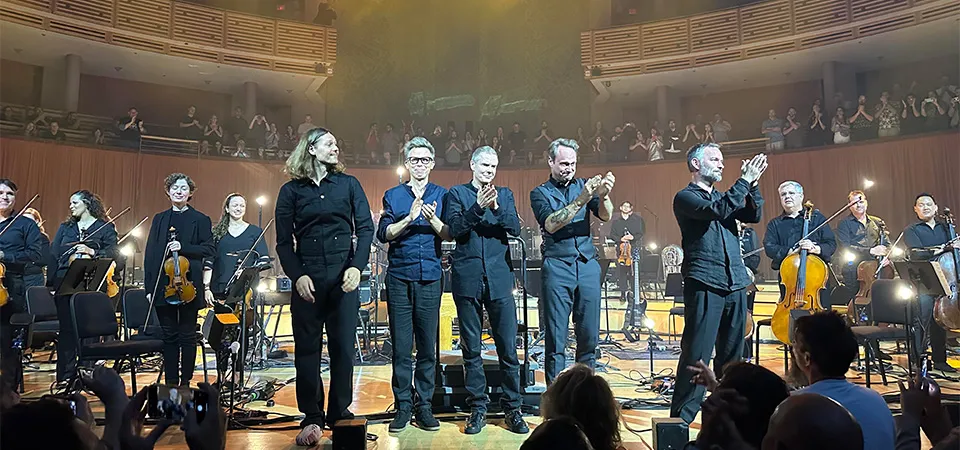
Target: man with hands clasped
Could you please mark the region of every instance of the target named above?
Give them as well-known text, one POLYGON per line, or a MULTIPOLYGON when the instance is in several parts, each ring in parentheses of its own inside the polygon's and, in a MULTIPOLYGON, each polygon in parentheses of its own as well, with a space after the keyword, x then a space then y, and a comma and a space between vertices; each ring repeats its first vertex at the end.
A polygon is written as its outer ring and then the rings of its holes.
POLYGON ((422 430, 439 431, 440 424, 433 416, 431 406, 435 383, 437 337, 441 294, 441 239, 448 237, 448 230, 440 218, 447 189, 429 182, 429 175, 435 164, 435 151, 428 139, 418 136, 406 143, 403 150, 404 164, 410 175, 410 181, 390 189, 383 196, 383 211, 377 229, 377 239, 389 245, 386 284, 390 331, 394 347, 392 386, 397 413, 389 428, 390 432, 402 432, 414 414, 416 423, 422 430), (415 346, 417 350, 415 374, 411 355, 415 346))

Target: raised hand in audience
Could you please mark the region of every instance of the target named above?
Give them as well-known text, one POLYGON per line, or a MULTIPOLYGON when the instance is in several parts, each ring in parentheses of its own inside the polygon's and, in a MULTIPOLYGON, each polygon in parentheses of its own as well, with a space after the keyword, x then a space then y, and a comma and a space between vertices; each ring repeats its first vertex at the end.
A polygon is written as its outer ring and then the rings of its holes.
POLYGON ((187 413, 182 427, 185 433, 186 442, 191 450, 223 450, 225 445, 226 417, 220 405, 218 390, 207 383, 199 383, 199 389, 206 392, 208 400, 203 420, 198 420, 197 408, 191 408, 187 413))
POLYGON ((125 409, 121 419, 121 423, 119 435, 119 442, 121 450, 152 450, 160 437, 173 423, 168 420, 161 421, 146 437, 142 437, 142 431, 147 411, 144 407, 147 397, 149 387, 145 387, 132 398, 125 409))

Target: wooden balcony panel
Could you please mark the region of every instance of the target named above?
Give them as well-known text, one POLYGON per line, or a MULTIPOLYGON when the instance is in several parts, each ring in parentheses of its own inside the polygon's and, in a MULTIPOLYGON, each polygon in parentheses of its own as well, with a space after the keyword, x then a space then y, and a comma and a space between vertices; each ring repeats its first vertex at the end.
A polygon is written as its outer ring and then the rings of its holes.
POLYGON ((282 21, 277 23, 277 55, 295 58, 312 59, 319 61, 323 60, 326 54, 326 28, 282 21))
POLYGON ((57 20, 50 20, 48 24, 48 30, 64 34, 83 38, 100 42, 106 42, 107 38, 107 34, 104 28, 100 27, 92 26, 65 21, 57 20))
MULTIPOLYGON (((925 10, 918 13, 920 18, 918 23, 923 23, 955 16, 960 14, 960 1, 954 1, 943 5, 925 10)), ((918 0, 914 0, 915 4, 918 0)))
POLYGON ((10 3, 20 5, 39 10, 47 11, 51 11, 52 5, 51 0, 4 0, 0 3, 10 3))
POLYGON ((693 65, 697 67, 731 62, 743 59, 743 50, 733 50, 719 53, 714 53, 694 58, 693 65))
POLYGON ((691 51, 696 52, 717 49, 739 45, 738 28, 739 24, 737 10, 731 9, 716 13, 693 17, 690 21, 691 51))
POLYGON ((795 30, 798 34, 832 27, 850 22, 848 11, 848 0, 794 0, 795 30))
POLYGON ((248 15, 226 12, 226 31, 225 48, 235 50, 274 55, 274 43, 276 22, 269 19, 248 15))
POLYGON ((317 75, 316 69, 315 65, 285 61, 275 61, 273 70, 294 73, 310 75, 317 75))
POLYGON ((271 61, 267 59, 263 59, 245 56, 229 54, 224 54, 223 59, 224 63, 240 66, 263 69, 271 69, 271 61))
POLYGON ((867 18, 890 13, 908 8, 910 4, 908 0, 850 0, 852 16, 851 19, 855 21, 867 18))
POLYGON ((834 44, 854 39, 855 37, 853 31, 849 29, 845 29, 830 33, 817 35, 799 40, 798 48, 803 49, 834 44))
POLYGON ((653 73, 680 70, 693 67, 693 62, 691 58, 679 59, 645 64, 643 70, 646 73, 653 73))
POLYGON ((795 41, 790 41, 786 42, 782 42, 771 44, 754 46, 744 49, 744 54, 745 58, 753 58, 786 53, 795 50, 797 45, 795 41))
POLYGON ((111 26, 113 22, 113 0, 56 0, 55 13, 62 16, 91 22, 107 26, 111 26))
POLYGON ((39 10, 35 13, 32 11, 23 11, 7 7, 6 6, 4 1, 0 1, 0 20, 7 22, 15 23, 42 29, 44 26, 44 16, 39 13, 39 10))
POLYGON ((639 35, 640 31, 639 27, 635 26, 598 31, 594 33, 593 40, 594 64, 605 64, 626 61, 633 59, 637 59, 641 56, 639 35))
POLYGON ((680 19, 641 25, 640 30, 640 45, 643 58, 655 58, 689 53, 689 19, 680 19))
POLYGON ((171 45, 169 52, 170 55, 183 57, 191 59, 216 63, 219 62, 219 53, 215 51, 205 50, 199 48, 195 46, 189 46, 171 45))
POLYGON ((326 54, 323 60, 328 63, 332 63, 336 62, 337 58, 337 42, 338 32, 336 28, 329 27, 325 29, 326 33, 325 48, 326 54))
POLYGON ((588 32, 581 32, 580 37, 580 46, 581 64, 585 66, 593 65, 591 58, 592 50, 592 32, 586 31, 588 32))
POLYGON ((185 3, 175 2, 173 13, 173 38, 187 43, 218 47, 223 47, 224 13, 220 10, 201 7, 185 3))
POLYGON ((117 14, 116 27, 125 30, 162 37, 170 37, 170 18, 172 2, 164 0, 117 0, 117 14))
POLYGON ((740 9, 740 27, 743 44, 783 37, 791 34, 791 19, 790 4, 788 0, 777 0, 749 5, 740 9))
POLYGON ((113 33, 110 42, 116 45, 139 50, 143 50, 165 54, 167 49, 163 43, 144 37, 119 33, 113 33))
POLYGON ((877 21, 857 27, 857 35, 861 37, 873 35, 908 27, 914 25, 915 21, 915 16, 912 14, 905 14, 900 16, 889 18, 883 20, 877 21))

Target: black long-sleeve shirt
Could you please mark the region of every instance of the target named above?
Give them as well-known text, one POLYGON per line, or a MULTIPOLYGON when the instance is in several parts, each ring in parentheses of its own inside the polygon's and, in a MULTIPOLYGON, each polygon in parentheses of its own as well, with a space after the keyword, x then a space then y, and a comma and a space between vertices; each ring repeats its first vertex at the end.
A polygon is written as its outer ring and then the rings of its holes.
POLYGON ((615 213, 614 217, 611 222, 611 226, 609 238, 617 243, 627 234, 631 234, 634 238, 631 245, 639 246, 645 231, 645 226, 644 221, 639 214, 631 213, 625 220, 620 213, 615 213))
MULTIPOLYGON (((72 249, 80 239, 80 230, 77 222, 69 221, 60 224, 50 248, 50 258, 48 264, 47 286, 56 287, 69 268, 69 259, 73 254, 72 249)), ((97 219, 84 230, 84 245, 93 249, 97 258, 108 258, 116 260, 119 255, 117 242, 118 235, 113 224, 106 224, 101 220, 97 219)))
POLYGON ((861 261, 867 260, 872 258, 869 252, 875 246, 888 244, 887 239, 882 232, 885 228, 885 224, 883 220, 875 216, 867 215, 865 224, 859 221, 854 215, 850 214, 838 223, 837 227, 836 236, 838 243, 844 250, 849 251, 855 255, 856 259, 851 265, 855 266, 861 261))
POLYGON ((284 272, 294 282, 306 273, 305 265, 344 264, 362 271, 368 263, 374 231, 368 200, 358 180, 353 176, 341 173, 330 173, 317 184, 309 179, 291 180, 282 186, 278 196, 275 212, 277 237, 276 242, 276 251, 284 272), (357 239, 356 248, 352 247, 352 237, 355 233, 357 239))
MULTIPOLYGON (((740 239, 742 250, 744 255, 756 250, 758 247, 758 239, 752 227, 744 227, 742 236, 740 239)), ((755 273, 757 272, 760 264, 761 258, 760 254, 757 253, 743 258, 745 266, 755 273)))
POLYGON ((452 282, 454 294, 475 298, 479 298, 482 278, 487 278, 492 299, 511 297, 514 284, 512 260, 509 251, 509 236, 518 236, 520 231, 520 224, 512 191, 505 187, 497 187, 497 197, 498 209, 494 211, 488 208, 481 208, 477 203, 477 188, 471 183, 451 187, 446 197, 443 219, 457 243, 452 262, 452 282))
POLYGON ((240 235, 235 237, 228 232, 216 243, 216 252, 215 256, 204 261, 204 268, 212 270, 212 275, 210 287, 212 292, 220 294, 225 291, 228 283, 238 268, 238 263, 253 246, 253 253, 245 259, 244 268, 251 267, 259 263, 265 263, 269 261, 269 253, 265 240, 261 239, 254 245, 263 229, 249 223, 246 228, 240 235))
MULTIPOLYGON (((187 258, 190 266, 185 277, 194 284, 198 296, 203 295, 203 282, 202 278, 203 260, 214 256, 215 248, 212 237, 212 227, 210 218, 192 207, 182 211, 175 211, 171 208, 159 213, 154 216, 144 250, 144 280, 146 292, 151 295, 155 288, 157 295, 156 305, 163 306, 163 288, 170 281, 161 268, 166 256, 166 248, 171 227, 176 230, 177 238, 181 245, 180 255, 187 258)), ((189 302, 190 308, 201 309, 205 303, 202 299, 189 302)))
POLYGON ((749 286, 749 282, 740 250, 736 220, 746 223, 756 223, 760 220, 764 201, 757 186, 750 186, 744 179, 738 179, 727 192, 722 193, 715 189, 709 192, 693 183, 677 193, 674 199, 673 208, 682 236, 682 246, 684 257, 681 269, 684 278, 691 278, 711 287, 727 291, 733 291, 749 286))
POLYGON ((41 263, 47 250, 44 246, 43 236, 35 221, 20 215, 15 221, 12 216, 0 222, 0 231, 11 228, 0 235, 0 249, 3 253, 2 262, 9 273, 23 275, 26 264, 35 263, 41 263))
MULTIPOLYGON (((803 215, 799 214, 793 218, 784 213, 768 222, 764 239, 765 254, 771 259, 771 265, 774 270, 779 270, 781 263, 789 255, 790 251, 800 240, 803 236, 803 215)), ((828 223, 807 239, 820 246, 821 251, 818 256, 825 261, 829 261, 837 247, 835 236, 828 223)), ((814 210, 809 226, 810 231, 827 221, 819 210, 814 210)))

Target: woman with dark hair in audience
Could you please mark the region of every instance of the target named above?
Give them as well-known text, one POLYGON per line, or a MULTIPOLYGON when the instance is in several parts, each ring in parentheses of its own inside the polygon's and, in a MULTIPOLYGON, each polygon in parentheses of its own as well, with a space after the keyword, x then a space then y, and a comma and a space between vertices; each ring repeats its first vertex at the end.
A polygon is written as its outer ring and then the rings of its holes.
POLYGON ((32 122, 28 122, 24 127, 23 132, 23 136, 28 137, 37 137, 38 133, 37 126, 32 122))
POLYGON ((537 426, 531 434, 521 446, 519 450, 595 450, 582 430, 581 425, 573 418, 566 416, 561 416, 545 421, 537 426))
POLYGON ((299 138, 292 125, 288 125, 285 132, 282 137, 281 142, 281 148, 285 150, 289 150, 293 149, 296 145, 299 138))
POLYGON ((822 112, 822 109, 819 98, 813 103, 810 117, 808 119, 807 145, 813 147, 826 145, 831 142, 829 129, 825 125, 826 120, 822 112))
POLYGON ((219 124, 217 115, 211 115, 206 126, 203 131, 204 139, 210 146, 214 146, 218 142, 222 142, 223 138, 223 131, 222 126, 219 124))
POLYGON ((833 133, 833 144, 842 144, 849 143, 851 139, 850 125, 846 117, 845 110, 841 107, 837 106, 836 113, 832 120, 831 130, 833 133))
MULTIPOLYGON (((44 271, 44 267, 47 263, 46 257, 43 261, 26 265, 24 269, 24 282, 26 288, 45 285, 44 271)), ((43 250, 49 249, 50 242, 43 225, 44 221, 38 210, 31 208, 25 208, 23 216, 36 222, 40 230, 43 241, 43 250)))
POLYGON ((66 117, 61 127, 66 129, 77 130, 80 128, 80 121, 76 112, 69 112, 66 117))
POLYGON ((621 448, 620 422, 621 418, 619 405, 605 379, 594 373, 593 369, 583 364, 576 364, 560 374, 541 397, 541 416, 547 420, 564 416, 568 416, 579 422, 594 449, 599 450, 616 450, 621 448))

